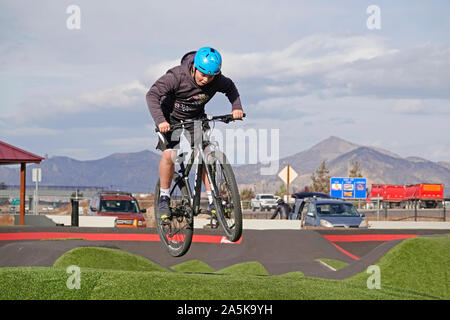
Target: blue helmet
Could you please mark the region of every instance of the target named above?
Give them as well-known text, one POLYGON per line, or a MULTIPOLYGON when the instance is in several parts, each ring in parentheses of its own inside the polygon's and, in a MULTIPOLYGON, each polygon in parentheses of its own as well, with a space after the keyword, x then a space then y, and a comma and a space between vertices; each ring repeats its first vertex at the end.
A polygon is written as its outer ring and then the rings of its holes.
POLYGON ((196 53, 194 59, 194 66, 201 72, 208 75, 216 75, 220 73, 221 69, 222 59, 220 53, 216 50, 210 47, 201 47, 196 53))

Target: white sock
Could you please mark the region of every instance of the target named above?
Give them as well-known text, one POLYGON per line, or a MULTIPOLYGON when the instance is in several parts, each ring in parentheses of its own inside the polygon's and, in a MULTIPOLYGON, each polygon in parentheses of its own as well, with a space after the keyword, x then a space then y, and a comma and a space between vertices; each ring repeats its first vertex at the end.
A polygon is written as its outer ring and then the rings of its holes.
POLYGON ((207 191, 207 195, 209 203, 210 204, 214 203, 213 202, 212 192, 211 191, 207 191))
POLYGON ((160 188, 160 196, 166 196, 170 198, 170 188, 166 189, 164 189, 160 188))

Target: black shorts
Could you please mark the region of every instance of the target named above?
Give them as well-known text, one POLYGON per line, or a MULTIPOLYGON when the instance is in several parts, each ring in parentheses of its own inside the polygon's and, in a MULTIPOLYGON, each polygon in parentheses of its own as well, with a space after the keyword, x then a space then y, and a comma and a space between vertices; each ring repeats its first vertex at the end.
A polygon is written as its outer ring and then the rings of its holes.
MULTIPOLYGON (((185 129, 176 129, 176 130, 163 133, 158 133, 158 136, 162 134, 164 141, 159 136, 158 143, 156 149, 163 151, 170 149, 179 149, 179 146, 182 133, 190 143, 193 148, 194 144, 202 138, 203 131, 204 131, 210 128, 208 124, 209 123, 205 123, 201 132, 198 127, 196 131, 193 123, 185 126, 185 129)), ((179 124, 183 121, 170 116, 169 124, 172 126, 176 124, 179 124)), ((196 120, 195 119, 183 120, 186 121, 196 120)))

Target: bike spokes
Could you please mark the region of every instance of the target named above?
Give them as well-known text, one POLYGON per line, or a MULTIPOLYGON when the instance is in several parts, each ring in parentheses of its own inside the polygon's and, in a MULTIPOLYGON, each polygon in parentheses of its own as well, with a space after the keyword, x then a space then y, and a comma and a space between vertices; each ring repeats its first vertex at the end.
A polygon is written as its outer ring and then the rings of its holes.
POLYGON ((171 199, 169 207, 170 213, 170 217, 163 219, 158 212, 159 192, 159 183, 155 195, 155 212, 157 231, 161 241, 170 254, 174 256, 180 256, 185 254, 190 247, 193 233, 193 219, 192 210, 189 204, 188 196, 186 186, 182 185, 176 185, 171 192, 171 199))
POLYGON ((211 177, 217 189, 214 197, 217 215, 219 221, 227 237, 231 241, 236 241, 240 238, 242 231, 242 213, 240 203, 240 198, 233 171, 231 167, 223 154, 219 154, 214 152, 209 160, 211 175, 211 177))

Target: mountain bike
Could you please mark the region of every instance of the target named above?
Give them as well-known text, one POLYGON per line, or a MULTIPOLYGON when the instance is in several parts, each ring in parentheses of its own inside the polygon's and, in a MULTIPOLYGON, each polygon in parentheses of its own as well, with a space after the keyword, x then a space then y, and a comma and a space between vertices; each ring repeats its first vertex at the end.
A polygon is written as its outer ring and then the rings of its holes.
MULTIPOLYGON (((194 125, 202 134, 191 149, 191 153, 187 164, 184 163, 189 152, 183 152, 176 157, 175 162, 181 169, 175 171, 170 190, 170 210, 171 214, 169 219, 161 219, 159 212, 160 184, 159 179, 155 189, 155 213, 156 227, 160 240, 168 252, 173 256, 178 257, 183 255, 190 249, 194 230, 194 217, 201 213, 207 213, 211 215, 211 226, 214 219, 217 223, 216 228, 219 224, 230 242, 235 242, 240 239, 242 232, 242 212, 239 193, 234 174, 232 168, 225 155, 219 150, 218 143, 210 140, 211 130, 206 124, 216 121, 227 123, 235 120, 230 113, 226 115, 214 116, 208 115, 200 119, 185 121, 171 126, 171 131, 184 130, 190 125, 194 125), (200 210, 200 200, 203 172, 203 168, 205 168, 207 178, 210 183, 212 195, 216 213, 200 210), (189 176, 195 162, 196 166, 193 191, 190 182, 189 176)), ((166 140, 156 127, 155 131, 159 134, 159 139, 166 140)))

